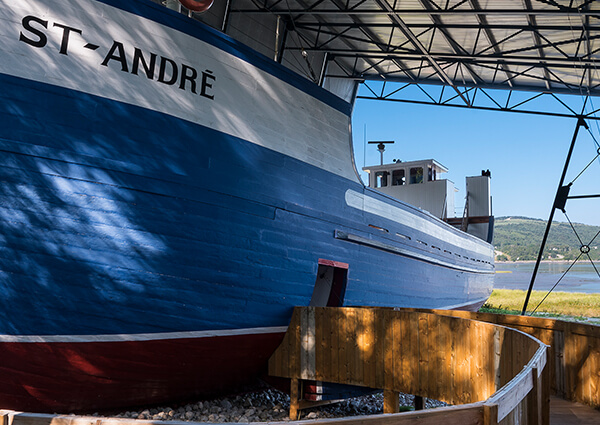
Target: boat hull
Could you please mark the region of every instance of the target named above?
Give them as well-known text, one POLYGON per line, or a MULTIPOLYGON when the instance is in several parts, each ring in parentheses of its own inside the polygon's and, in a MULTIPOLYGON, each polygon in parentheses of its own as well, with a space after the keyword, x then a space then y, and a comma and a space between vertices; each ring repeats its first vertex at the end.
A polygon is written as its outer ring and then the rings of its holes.
POLYGON ((99 410, 210 396, 243 384, 258 376, 287 326, 294 306, 311 304, 321 265, 346 265, 343 305, 399 306, 433 308, 469 308, 485 302, 493 283, 493 252, 489 244, 462 233, 425 212, 362 186, 352 167, 349 128, 351 106, 221 34, 152 3, 141 0, 126 2, 56 0, 51 7, 17 0, 0 0, 3 36, 8 40, 0 45, 0 175, 1 223, 0 288, 5 299, 0 314, 0 349, 4 370, 0 395, 0 407, 37 412, 99 410), (142 42, 136 34, 148 35, 142 42))
POLYGON ((189 401, 203 397, 224 394, 234 389, 243 389, 243 385, 253 385, 259 373, 264 372, 269 355, 275 350, 283 337, 283 332, 264 332, 258 333, 204 336, 171 335, 163 340, 155 336, 151 339, 133 339, 131 335, 122 336, 123 342, 113 336, 108 340, 101 341, 82 338, 59 342, 7 342, 0 344, 0 355, 3 360, 1 398, 3 405, 14 410, 50 412, 84 412, 91 413, 91 409, 114 407, 144 406, 153 403, 189 401))

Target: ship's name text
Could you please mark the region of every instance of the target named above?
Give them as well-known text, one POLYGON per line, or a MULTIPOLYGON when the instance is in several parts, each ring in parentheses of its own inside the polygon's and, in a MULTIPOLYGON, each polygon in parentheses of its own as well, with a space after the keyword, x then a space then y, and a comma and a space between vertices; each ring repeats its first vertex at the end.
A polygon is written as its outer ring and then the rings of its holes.
MULTIPOLYGON (((145 76, 149 79, 166 85, 175 86, 182 90, 187 91, 212 100, 214 99, 214 90, 213 86, 216 80, 214 73, 209 69, 199 72, 196 68, 163 56, 153 53, 144 52, 140 49, 135 47, 127 53, 128 48, 121 42, 113 40, 102 60, 101 65, 105 67, 113 67, 127 73, 145 76)), ((62 31, 62 38, 58 52, 63 55, 68 55, 73 33, 83 35, 83 30, 56 22, 52 23, 35 16, 29 15, 22 19, 23 30, 19 35, 19 40, 36 48, 45 48, 48 42, 47 31, 62 31)), ((90 50, 98 50, 101 46, 89 43, 82 46, 90 50)))

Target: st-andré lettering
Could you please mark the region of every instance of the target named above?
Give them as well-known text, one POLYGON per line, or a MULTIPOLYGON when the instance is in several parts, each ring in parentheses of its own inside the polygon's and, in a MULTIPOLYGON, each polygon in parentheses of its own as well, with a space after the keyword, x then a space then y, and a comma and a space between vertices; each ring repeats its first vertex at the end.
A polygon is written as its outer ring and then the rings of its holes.
MULTIPOLYGON (((194 67, 151 52, 145 52, 135 46, 125 46, 121 41, 113 40, 100 65, 107 67, 113 67, 123 72, 139 75, 166 85, 175 86, 182 90, 213 100, 214 96, 213 87, 216 77, 211 70, 207 69, 200 72, 194 67)), ((19 40, 36 48, 44 48, 48 42, 47 31, 62 31, 62 38, 58 53, 68 56, 72 33, 83 35, 84 30, 56 22, 51 22, 29 14, 22 19, 23 30, 19 35, 19 40)), ((92 50, 98 50, 101 46, 89 43, 82 47, 92 50)))

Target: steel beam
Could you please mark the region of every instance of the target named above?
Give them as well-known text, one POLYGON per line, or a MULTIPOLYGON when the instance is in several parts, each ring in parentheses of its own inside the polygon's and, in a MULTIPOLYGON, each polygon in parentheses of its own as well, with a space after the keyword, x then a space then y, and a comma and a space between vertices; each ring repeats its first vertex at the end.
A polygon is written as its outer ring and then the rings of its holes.
MULTIPOLYGON (((379 16, 388 13, 405 16, 421 16, 430 14, 441 15, 473 15, 484 14, 489 16, 494 15, 517 16, 526 16, 532 14, 531 10, 515 9, 449 9, 445 10, 441 9, 430 10, 424 9, 398 9, 392 8, 390 12, 373 9, 319 9, 313 10, 285 8, 276 8, 271 7, 260 9, 247 9, 243 8, 232 10, 233 13, 261 15, 268 14, 281 14, 302 15, 313 16, 311 15, 334 16, 379 16)), ((567 11, 555 9, 535 9, 533 13, 539 16, 568 17, 577 16, 589 16, 595 18, 600 18, 600 10, 596 11, 590 10, 579 10, 567 11)))

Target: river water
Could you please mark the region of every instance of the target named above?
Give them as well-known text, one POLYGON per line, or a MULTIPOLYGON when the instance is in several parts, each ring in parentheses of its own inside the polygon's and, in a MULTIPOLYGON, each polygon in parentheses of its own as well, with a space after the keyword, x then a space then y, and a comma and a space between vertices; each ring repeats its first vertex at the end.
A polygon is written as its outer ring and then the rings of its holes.
MULTIPOLYGON (((600 278, 593 265, 588 261, 578 261, 566 274, 554 290, 566 292, 600 293, 600 278)), ((535 262, 504 262, 500 263, 496 263, 495 289, 516 289, 527 290, 530 282, 535 262)), ((549 290, 561 277, 571 264, 571 262, 541 262, 534 285, 534 290, 549 290)), ((599 273, 600 271, 600 264, 596 264, 599 273)))

